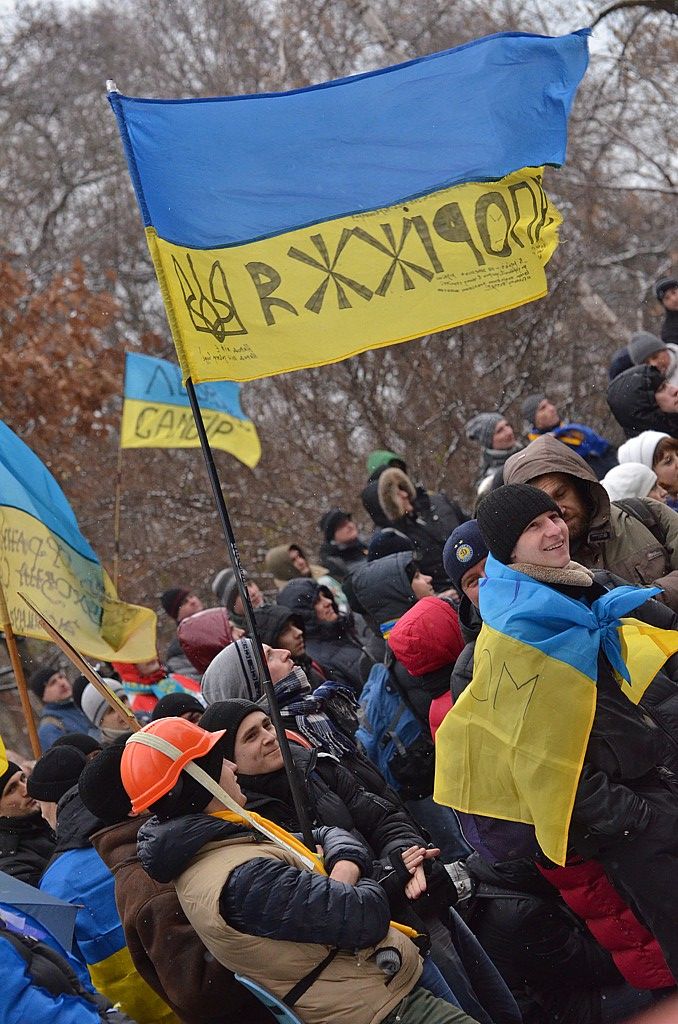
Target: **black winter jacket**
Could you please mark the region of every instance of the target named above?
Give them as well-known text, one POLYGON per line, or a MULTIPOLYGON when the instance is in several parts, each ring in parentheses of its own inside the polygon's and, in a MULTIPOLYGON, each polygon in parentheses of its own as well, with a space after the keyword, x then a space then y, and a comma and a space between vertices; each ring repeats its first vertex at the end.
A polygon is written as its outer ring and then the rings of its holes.
MULTIPOLYGON (((363 876, 356 886, 337 882, 327 876, 300 870, 283 862, 256 856, 232 871, 221 893, 219 908, 221 915, 230 926, 248 934, 280 940, 325 944, 343 949, 366 948, 379 942, 388 931, 390 912, 386 895, 378 883, 367 877, 371 869, 371 859, 365 847, 350 834, 335 828, 314 829, 314 839, 323 847, 325 868, 329 873, 337 861, 347 859, 359 865, 363 876)), ((250 829, 205 814, 186 816, 162 823, 154 816, 139 830, 138 855, 147 872, 158 881, 168 881, 178 877, 200 850, 209 843, 247 837, 256 849, 256 841, 250 829)))
POLYGON ((323 543, 320 549, 319 556, 321 564, 327 568, 329 574, 341 583, 352 572, 359 566, 367 561, 367 542, 360 538, 347 544, 339 544, 333 541, 323 543))
POLYGON ((37 886, 41 877, 55 849, 55 836, 50 827, 38 812, 24 817, 0 817, 0 870, 30 885, 37 886))
POLYGON ((655 367, 647 365, 639 365, 625 371, 613 379, 608 386, 607 398, 609 407, 628 438, 635 437, 647 429, 667 433, 674 438, 678 438, 678 414, 663 413, 656 404, 655 394, 663 379, 661 373, 655 367))
MULTIPOLYGON (((293 744, 292 752, 295 762, 301 770, 309 800, 314 825, 337 827, 354 834, 368 847, 375 859, 383 858, 414 845, 426 845, 427 840, 415 825, 407 812, 386 799, 368 791, 360 785, 355 775, 330 755, 319 755, 317 751, 308 751, 293 744)), ((247 807, 291 831, 298 831, 299 827, 290 792, 286 773, 283 769, 277 772, 259 776, 238 775, 239 783, 247 798, 247 807)))
POLYGON ((662 323, 660 335, 662 340, 666 343, 671 343, 678 344, 678 311, 670 310, 666 310, 662 323))
POLYGON ((379 647, 375 647, 366 625, 359 615, 341 615, 333 622, 322 622, 317 619, 313 606, 321 591, 331 597, 331 591, 308 579, 296 579, 289 582, 278 594, 277 603, 295 612, 304 622, 306 649, 311 658, 319 664, 329 678, 347 682, 359 693, 373 663, 379 659, 379 647))
POLYGON ((530 861, 516 861, 490 866, 474 853, 465 863, 476 888, 466 910, 466 920, 507 983, 519 1005, 526 1024, 544 1024, 556 1020, 561 1024, 600 1024, 601 987, 622 985, 623 981, 609 954, 596 943, 583 923, 567 908, 554 887, 544 880, 530 861))

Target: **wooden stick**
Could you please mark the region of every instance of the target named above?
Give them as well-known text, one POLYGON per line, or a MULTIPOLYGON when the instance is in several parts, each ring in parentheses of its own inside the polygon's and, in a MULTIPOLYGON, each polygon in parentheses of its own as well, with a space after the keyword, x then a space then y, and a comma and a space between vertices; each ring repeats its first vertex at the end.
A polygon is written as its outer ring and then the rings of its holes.
POLYGON ((40 757, 42 752, 28 691, 22 663, 19 654, 3 589, 0 584, 0 628, 4 633, 12 667, 15 677, 33 754, 36 759, 40 757))
POLYGON ((131 731, 139 731, 141 727, 129 706, 121 700, 114 692, 109 689, 104 680, 86 660, 56 628, 35 606, 25 595, 19 592, 19 596, 36 615, 43 628, 76 668, 88 679, 99 693, 108 703, 111 707, 123 713, 127 719, 131 731))

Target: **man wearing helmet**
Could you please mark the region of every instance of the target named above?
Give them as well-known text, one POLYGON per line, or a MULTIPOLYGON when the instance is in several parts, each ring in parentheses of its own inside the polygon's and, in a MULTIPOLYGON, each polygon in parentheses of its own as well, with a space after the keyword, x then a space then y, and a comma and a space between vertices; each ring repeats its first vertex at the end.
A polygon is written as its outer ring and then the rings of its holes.
POLYGON ((296 837, 245 809, 233 762, 225 759, 225 731, 209 733, 185 719, 169 718, 151 723, 129 739, 121 763, 121 778, 136 812, 150 810, 155 814, 139 831, 139 856, 148 873, 159 882, 173 881, 183 910, 207 948, 222 965, 259 983, 288 1004, 305 1024, 323 1024, 328 1018, 339 1024, 390 1024, 397 1019, 403 1024, 472 1024, 471 1017, 418 985, 423 966, 415 943, 389 923, 389 906, 384 890, 367 876, 370 855, 351 834, 335 828, 320 828, 313 833, 323 857, 311 853, 296 837), (385 950, 394 972, 387 974, 383 963, 385 950))

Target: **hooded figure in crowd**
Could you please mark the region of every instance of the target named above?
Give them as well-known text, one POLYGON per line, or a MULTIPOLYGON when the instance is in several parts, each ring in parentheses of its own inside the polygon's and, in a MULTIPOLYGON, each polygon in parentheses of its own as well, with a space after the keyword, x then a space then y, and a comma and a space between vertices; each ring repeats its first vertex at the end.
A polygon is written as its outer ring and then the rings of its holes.
POLYGON ((665 312, 661 328, 661 338, 667 345, 678 348, 678 278, 674 276, 659 279, 655 286, 655 296, 665 312))
POLYGON ((602 479, 605 474, 617 464, 617 457, 614 448, 608 440, 602 437, 589 427, 577 422, 563 423, 557 408, 545 394, 534 394, 527 397, 522 404, 522 412, 527 426, 527 439, 531 442, 543 434, 549 433, 572 448, 590 465, 598 479, 602 479))
POLYGON ((655 366, 640 365, 625 371, 616 377, 609 383, 607 397, 608 405, 627 438, 634 437, 647 429, 666 433, 673 437, 678 437, 678 388, 668 382, 655 366))
POLYGON ((678 345, 671 342, 667 343, 653 334, 644 331, 633 334, 627 348, 634 365, 647 365, 654 366, 665 378, 670 385, 678 386, 678 345))
POLYGON ((408 537, 414 546, 416 557, 422 574, 431 577, 434 591, 439 592, 449 589, 450 583, 442 567, 442 549, 449 533, 467 517, 457 502, 449 499, 444 493, 430 494, 422 487, 416 487, 408 476, 399 468, 388 468, 378 478, 378 493, 380 505, 389 525, 408 537))
POLYGON ((371 634, 361 616, 355 614, 341 615, 330 590, 310 579, 291 580, 277 596, 277 603, 297 615, 304 622, 305 646, 310 657, 319 664, 328 678, 348 683, 358 695, 372 665, 384 647, 371 634))
POLYGON ((550 435, 544 435, 509 460, 503 470, 506 484, 529 483, 547 492, 558 504, 568 528, 571 552, 578 562, 593 570, 607 569, 611 573, 634 585, 655 584, 664 590, 664 600, 674 611, 678 611, 678 515, 660 502, 645 498, 634 511, 611 504, 609 497, 588 464, 573 451, 550 435))
POLYGON ((270 605, 255 611, 255 622, 261 642, 272 648, 283 648, 290 652, 294 664, 303 670, 313 690, 327 680, 320 665, 312 660, 306 652, 305 635, 305 623, 303 617, 280 605, 270 605))
POLYGON ((30 885, 37 886, 41 876, 54 851, 55 837, 51 827, 42 816, 38 803, 27 793, 27 780, 23 768, 10 760, 4 773, 0 777, 0 870, 30 885))
POLYGON ((348 602, 339 583, 328 573, 326 567, 309 563, 302 548, 296 543, 279 545, 269 550, 265 557, 265 568, 272 575, 277 589, 281 590, 291 579, 310 578, 331 590, 341 613, 348 613, 349 607, 348 602))
POLYGON ((315 830, 314 839, 323 849, 324 864, 290 834, 261 818, 263 827, 277 831, 278 843, 254 834, 240 811, 247 803, 235 776, 235 765, 223 757, 224 732, 209 733, 181 720, 166 719, 146 727, 128 740, 121 767, 122 780, 137 813, 150 808, 156 815, 139 832, 139 856, 150 875, 161 882, 173 880, 183 911, 213 956, 229 970, 246 975, 282 999, 309 1024, 324 1024, 329 1018, 339 1024, 412 1024, 425 1020, 432 1024, 471 1024, 468 1015, 417 986, 423 969, 415 944, 389 924, 390 911, 383 888, 366 876, 371 866, 366 849, 345 831, 324 828, 315 830), (176 759, 145 745, 145 731, 170 741, 177 751, 176 759), (380 966, 385 945, 395 969, 387 978, 380 966))

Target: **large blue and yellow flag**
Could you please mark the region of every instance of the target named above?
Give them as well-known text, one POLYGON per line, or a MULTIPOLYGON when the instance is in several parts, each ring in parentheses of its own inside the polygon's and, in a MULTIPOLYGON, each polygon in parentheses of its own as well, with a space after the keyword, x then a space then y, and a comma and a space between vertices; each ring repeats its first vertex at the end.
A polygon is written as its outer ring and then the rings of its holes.
POLYGON ((119 602, 114 586, 80 530, 76 518, 61 488, 44 464, 4 423, 0 422, 0 577, 14 631, 17 635, 48 639, 32 612, 18 595, 24 593, 78 650, 87 656, 109 661, 142 662, 156 658, 156 615, 151 609, 119 602))
MULTIPOLYGON (((198 448, 200 443, 179 367, 167 360, 140 354, 125 353, 124 397, 121 430, 121 448, 198 448)), ((240 403, 240 385, 227 380, 215 383, 198 385, 196 391, 208 437, 212 446, 230 453, 250 468, 256 466, 262 452, 255 425, 243 413, 240 403)))
POLYGON ((619 587, 592 602, 591 607, 500 563, 490 555, 486 564, 487 579, 481 580, 480 607, 484 624, 475 646, 473 679, 451 709, 436 734, 435 801, 465 812, 534 825, 537 838, 544 853, 557 864, 565 864, 570 822, 596 705, 598 655, 601 645, 617 675, 619 684, 631 702, 638 703, 652 679, 670 656, 678 650, 678 631, 657 629, 625 616, 661 591, 656 588, 619 587))
POLYGON ((245 380, 337 361, 365 350, 404 341, 515 307, 546 295, 545 263, 556 246, 559 217, 541 186, 543 165, 559 166, 565 158, 567 119, 576 89, 587 67, 587 30, 556 38, 514 33, 499 34, 396 66, 287 93, 188 100, 141 99, 110 93, 183 374, 194 381, 245 380))

